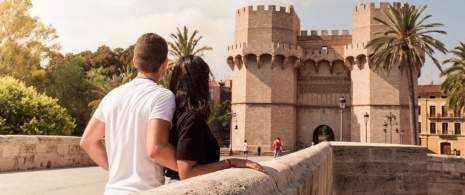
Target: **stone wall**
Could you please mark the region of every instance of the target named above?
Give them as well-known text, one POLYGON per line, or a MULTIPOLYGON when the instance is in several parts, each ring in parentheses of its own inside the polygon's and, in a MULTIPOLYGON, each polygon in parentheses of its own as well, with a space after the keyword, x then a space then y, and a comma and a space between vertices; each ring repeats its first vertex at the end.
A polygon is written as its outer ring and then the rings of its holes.
POLYGON ((465 194, 465 157, 450 156, 446 155, 428 154, 427 160, 428 164, 427 166, 428 182, 428 194, 454 195, 459 194, 465 194))
POLYGON ((331 194, 332 182, 327 182, 333 180, 332 171, 332 154, 330 145, 327 141, 315 146, 275 159, 261 163, 268 173, 266 174, 250 169, 239 169, 233 168, 192 178, 179 182, 166 185, 140 193, 141 194, 218 194, 250 195, 261 194, 331 194))
POLYGON ((341 143, 335 142, 331 144, 333 151, 333 182, 334 190, 332 194, 342 195, 349 194, 427 194, 427 163, 426 147, 407 145, 370 144, 358 143, 341 143))
POLYGON ((73 167, 78 166, 85 166, 96 165, 79 145, 80 137, 60 136, 27 136, 23 135, 17 136, 10 136, 0 135, 0 171, 9 171, 35 169, 48 168, 73 167))
MULTIPOLYGON (((366 194, 433 194, 427 186, 434 186, 427 183, 431 171, 427 172, 427 163, 430 163, 431 159, 427 159, 426 148, 412 145, 391 145, 345 142, 325 142, 284 156, 280 158, 267 161, 261 163, 269 173, 265 174, 249 169, 228 169, 167 185, 151 190, 140 193, 143 194, 269 194, 320 194, 325 195, 366 194)), ((453 171, 451 167, 456 171, 463 171, 463 160, 443 164, 444 170, 438 177, 449 174, 448 178, 456 179, 443 181, 455 184, 446 186, 449 191, 458 194, 463 194, 463 186, 463 180, 458 179, 457 174, 451 174, 446 171, 453 171)), ((437 186, 436 190, 444 190, 437 186)))

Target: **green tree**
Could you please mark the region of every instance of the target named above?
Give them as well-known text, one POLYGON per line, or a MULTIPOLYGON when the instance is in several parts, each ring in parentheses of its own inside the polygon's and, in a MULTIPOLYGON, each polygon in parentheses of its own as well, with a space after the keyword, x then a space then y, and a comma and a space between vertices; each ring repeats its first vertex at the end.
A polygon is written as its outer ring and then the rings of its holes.
POLYGON ((443 64, 452 63, 452 66, 448 68, 441 73, 440 76, 446 76, 446 78, 441 85, 441 91, 445 94, 447 94, 447 102, 446 107, 453 110, 456 114, 460 114, 465 108, 465 44, 460 41, 460 46, 455 47, 455 49, 451 51, 457 58, 451 58, 444 61, 443 64))
POLYGON ((37 135, 70 135, 75 126, 73 119, 69 115, 66 110, 58 105, 57 100, 42 94, 37 93, 33 87, 26 87, 23 82, 21 82, 11 77, 0 78, 0 134, 14 134, 37 135))
POLYGON ((103 69, 101 68, 91 71, 88 75, 88 80, 92 83, 93 87, 92 93, 95 95, 95 99, 87 105, 92 108, 92 114, 97 109, 101 101, 105 95, 115 88, 120 86, 128 82, 129 82, 137 76, 137 70, 134 66, 130 65, 131 66, 125 66, 120 72, 120 76, 114 75, 110 78, 106 77, 102 77, 104 73, 103 69))
POLYGON ((389 13, 383 12, 387 19, 387 21, 374 17, 374 19, 386 27, 387 31, 375 33, 381 36, 372 40, 367 44, 366 48, 370 48, 374 49, 374 54, 370 57, 374 70, 383 69, 389 74, 392 68, 396 67, 402 72, 406 71, 407 75, 409 95, 409 103, 410 125, 414 144, 418 145, 417 119, 414 92, 414 71, 419 72, 424 63, 424 57, 422 57, 423 51, 429 56, 440 70, 442 70, 437 60, 433 56, 435 48, 445 54, 447 51, 443 43, 429 35, 431 33, 437 33, 446 34, 446 32, 439 30, 431 30, 431 28, 444 26, 440 23, 424 24, 422 23, 432 15, 430 15, 420 18, 420 16, 427 6, 421 6, 417 9, 413 6, 409 6, 409 4, 405 4, 400 8, 394 8, 389 3, 389 13))
POLYGON ((67 109, 68 113, 76 120, 76 127, 73 132, 73 135, 82 135, 86 125, 90 118, 91 109, 86 106, 91 101, 90 90, 90 85, 85 78, 85 74, 81 66, 84 62, 84 59, 80 57, 76 57, 68 61, 65 61, 59 64, 52 70, 47 70, 44 81, 45 85, 44 88, 37 91, 44 91, 47 95, 58 99, 58 104, 67 109))
POLYGON ((39 18, 30 16, 29 11, 32 7, 32 4, 30 0, 5 0, 0 2, 0 76, 8 75, 27 82, 32 72, 41 68, 40 63, 49 57, 53 52, 58 50, 60 47, 56 40, 58 37, 53 27, 42 24, 39 18))
POLYGON ((196 48, 197 44, 202 38, 202 36, 196 37, 198 33, 198 30, 196 30, 189 36, 188 27, 184 26, 182 34, 179 28, 177 28, 177 33, 175 34, 171 33, 170 36, 173 40, 173 42, 168 42, 169 49, 169 53, 173 58, 170 62, 161 82, 163 86, 167 87, 169 82, 170 78, 171 71, 175 63, 182 57, 189 54, 203 56, 203 52, 213 50, 212 48, 207 46, 203 46, 197 49, 196 48))
POLYGON ((228 100, 225 101, 219 102, 213 107, 211 116, 209 118, 207 122, 213 134, 218 141, 220 145, 221 146, 225 145, 224 141, 230 138, 230 130, 231 112, 230 114, 231 106, 231 102, 228 100))

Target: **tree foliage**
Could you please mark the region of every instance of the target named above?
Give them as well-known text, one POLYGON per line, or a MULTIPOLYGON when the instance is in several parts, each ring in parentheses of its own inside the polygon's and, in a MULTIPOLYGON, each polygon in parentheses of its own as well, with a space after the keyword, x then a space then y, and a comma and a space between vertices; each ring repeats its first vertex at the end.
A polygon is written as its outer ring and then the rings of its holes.
POLYGON ((173 67, 181 57, 189 54, 203 56, 203 52, 213 50, 212 48, 207 46, 203 46, 197 49, 196 48, 198 43, 202 38, 202 36, 196 37, 199 31, 195 30, 191 35, 189 35, 188 28, 184 26, 182 34, 178 27, 176 34, 171 33, 170 36, 174 42, 168 42, 169 49, 169 53, 173 59, 169 61, 168 67, 166 70, 161 83, 163 86, 167 87, 169 82, 170 78, 171 71, 173 67))
POLYGON ((459 46, 455 47, 455 49, 451 51, 457 58, 451 58, 444 61, 443 64, 452 63, 452 66, 443 71, 440 76, 446 76, 446 78, 441 85, 441 89, 443 93, 447 95, 447 105, 446 103, 447 108, 453 110, 457 114, 461 113, 465 108, 465 44, 461 42, 459 46))
POLYGON ((70 135, 75 125, 73 120, 67 112, 66 109, 58 105, 57 100, 42 94, 37 93, 33 87, 26 87, 24 83, 10 77, 2 77, 0 80, 0 134, 14 134, 37 135, 70 135))
POLYGON ((91 91, 95 96, 95 99, 91 101, 88 105, 92 109, 92 113, 94 113, 104 96, 109 93, 113 89, 122 85, 129 82, 137 76, 137 69, 133 66, 125 66, 120 72, 120 76, 114 75, 111 78, 107 77, 103 77, 103 68, 95 69, 95 72, 90 72, 89 76, 88 78, 93 87, 91 91))
POLYGON ((91 110, 87 105, 92 98, 89 91, 90 85, 87 81, 82 66, 84 59, 79 57, 77 57, 68 61, 64 61, 56 66, 54 70, 47 70, 45 76, 43 83, 46 85, 41 89, 37 91, 44 91, 49 96, 58 99, 58 104, 67 109, 68 113, 76 120, 76 127, 73 132, 73 135, 81 135, 87 124, 91 110))
POLYGON ((230 114, 231 106, 231 102, 228 100, 220 102, 218 102, 213 108, 212 113, 207 122, 215 137, 218 141, 220 145, 220 146, 225 145, 224 141, 230 137, 230 130, 231 112, 230 114))
POLYGON ((415 102, 413 81, 414 77, 414 71, 419 72, 424 63, 423 51, 430 57, 440 70, 442 70, 438 62, 433 56, 435 49, 445 54, 447 51, 443 43, 428 34, 437 33, 446 34, 446 32, 439 30, 431 30, 431 28, 444 26, 440 23, 424 24, 422 23, 432 15, 430 15, 420 18, 421 14, 428 6, 421 6, 417 9, 413 6, 405 4, 400 8, 392 7, 389 3, 389 13, 383 12, 384 16, 388 19, 385 21, 375 17, 374 19, 382 24, 387 30, 383 32, 377 32, 376 34, 381 35, 369 42, 366 47, 374 49, 374 54, 369 58, 374 70, 383 69, 389 74, 393 68, 398 68, 402 73, 406 70, 408 79, 410 120, 410 125, 414 144, 418 144, 417 117, 415 113, 415 102))
POLYGON ((52 26, 44 26, 38 17, 31 17, 28 11, 32 8, 32 4, 30 0, 5 0, 0 2, 0 76, 8 75, 27 82, 32 72, 41 68, 40 65, 41 61, 49 57, 52 53, 60 48, 59 44, 56 41, 57 37, 55 30, 52 26))

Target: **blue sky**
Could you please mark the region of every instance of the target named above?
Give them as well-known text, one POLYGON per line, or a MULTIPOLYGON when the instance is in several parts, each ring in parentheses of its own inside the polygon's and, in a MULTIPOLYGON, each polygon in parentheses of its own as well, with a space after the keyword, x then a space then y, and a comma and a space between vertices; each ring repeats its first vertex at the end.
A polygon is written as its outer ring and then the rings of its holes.
MULTIPOLYGON (((235 10, 250 5, 271 5, 284 6, 293 5, 301 21, 301 30, 348 30, 352 31, 352 8, 360 3, 377 2, 384 2, 386 1, 366 0, 355 1, 349 0, 235 0, 231 1, 221 0, 175 0, 169 1, 163 0, 64 0, 32 0, 33 5, 31 15, 40 17, 43 23, 52 25, 57 31, 62 48, 61 52, 65 53, 69 52, 76 53, 86 50, 95 51, 100 45, 107 45, 113 49, 117 47, 125 48, 134 43, 139 36, 147 32, 154 32, 163 36, 166 40, 171 41, 169 34, 175 32, 177 27, 182 28, 185 24, 190 30, 197 29, 203 37, 199 44, 200 46, 207 45, 213 47, 213 52, 206 52, 204 58, 211 67, 212 71, 217 79, 231 79, 231 71, 226 63, 226 47, 234 43, 235 10)), ((434 0, 413 0, 411 1, 395 1, 403 3, 407 2, 417 6, 428 4, 428 8, 423 12, 433 16, 424 23, 440 22, 445 26, 439 29, 446 31, 447 35, 436 34, 435 37, 441 40, 446 44, 446 48, 450 50, 459 45, 459 42, 465 42, 465 22, 461 21, 465 0, 450 0, 446 1, 434 0)), ((424 84, 434 83, 439 85, 443 78, 438 77, 439 71, 429 59, 423 67, 419 83, 424 84)), ((449 54, 436 53, 434 56, 441 62, 453 56, 449 54)), ((379 3, 375 6, 379 8, 379 3)))

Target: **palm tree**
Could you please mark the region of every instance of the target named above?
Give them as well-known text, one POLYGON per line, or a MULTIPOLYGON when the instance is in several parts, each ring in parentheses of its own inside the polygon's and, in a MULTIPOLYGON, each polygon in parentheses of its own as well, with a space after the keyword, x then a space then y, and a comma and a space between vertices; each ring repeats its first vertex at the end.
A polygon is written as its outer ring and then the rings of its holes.
POLYGON ((448 68, 441 73, 440 76, 446 76, 446 78, 441 85, 441 90, 443 93, 448 95, 447 104, 446 103, 447 108, 453 110, 458 115, 465 107, 465 43, 460 42, 461 46, 455 47, 455 49, 451 51, 454 55, 459 58, 451 58, 444 61, 443 64, 452 63, 452 66, 448 68))
POLYGON ((446 31, 436 30, 431 30, 429 28, 440 27, 444 24, 437 23, 427 24, 422 23, 432 15, 430 15, 420 18, 420 16, 427 7, 427 5, 421 6, 417 9, 413 6, 409 6, 409 4, 405 4, 400 8, 395 8, 389 4, 389 13, 383 12, 387 19, 387 21, 374 17, 374 19, 382 24, 387 30, 383 32, 377 32, 380 36, 370 41, 365 48, 370 48, 374 49, 374 54, 370 57, 374 70, 383 69, 389 74, 393 67, 397 67, 402 73, 406 70, 408 80, 410 124, 413 139, 416 146, 419 142, 417 127, 417 116, 415 113, 416 109, 414 93, 414 71, 419 72, 424 63, 423 51, 425 52, 442 72, 442 70, 437 60, 433 56, 435 48, 445 54, 447 50, 442 42, 430 36, 429 33, 435 33, 446 34, 446 31))
POLYGON ((134 66, 130 65, 128 65, 123 67, 123 70, 119 69, 120 75, 118 75, 120 76, 114 75, 109 79, 105 81, 107 82, 97 83, 93 83, 93 85, 95 89, 91 91, 93 93, 97 95, 97 99, 93 100, 87 105, 92 108, 92 114, 95 112, 104 96, 114 89, 124 84, 129 82, 137 76, 137 70, 134 66))
POLYGON ((175 34, 171 33, 170 36, 173 40, 173 42, 168 42, 169 49, 169 53, 173 58, 173 60, 170 60, 168 66, 163 77, 162 85, 166 87, 170 79, 170 75, 172 68, 177 62, 180 58, 184 56, 189 54, 203 56, 203 51, 209 51, 213 50, 212 48, 207 46, 203 46, 196 50, 197 43, 202 39, 202 36, 196 37, 198 30, 196 30, 189 36, 188 27, 184 26, 182 34, 179 28, 177 28, 177 33, 175 34))

